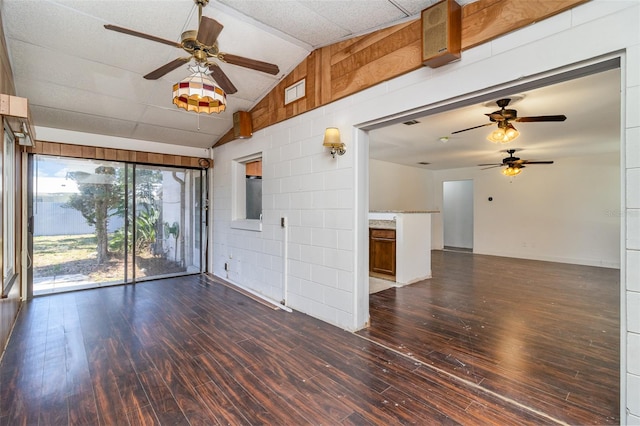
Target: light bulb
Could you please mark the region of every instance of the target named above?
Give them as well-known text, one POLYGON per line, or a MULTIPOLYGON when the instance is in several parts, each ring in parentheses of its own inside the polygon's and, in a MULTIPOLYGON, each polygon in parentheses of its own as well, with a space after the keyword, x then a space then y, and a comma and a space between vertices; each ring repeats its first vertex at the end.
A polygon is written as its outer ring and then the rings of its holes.
POLYGON ((502 169, 502 173, 506 176, 511 176, 509 177, 515 176, 521 173, 521 171, 522 171, 520 167, 512 167, 510 166, 503 170, 502 169))

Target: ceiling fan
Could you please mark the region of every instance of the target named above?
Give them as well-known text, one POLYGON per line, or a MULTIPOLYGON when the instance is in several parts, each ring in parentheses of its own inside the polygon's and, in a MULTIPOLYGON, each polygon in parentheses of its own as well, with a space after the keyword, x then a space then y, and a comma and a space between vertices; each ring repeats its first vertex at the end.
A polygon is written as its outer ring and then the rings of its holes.
POLYGON ((497 104, 501 109, 485 115, 489 117, 490 122, 476 126, 452 132, 452 134, 460 133, 482 127, 489 126, 496 123, 498 128, 487 137, 492 142, 508 143, 518 137, 519 133, 510 122, 558 122, 565 121, 567 117, 564 115, 549 115, 543 116, 517 117, 517 110, 506 108, 511 101, 510 97, 496 101, 497 104))
POLYGON ((501 167, 506 166, 502 173, 508 176, 514 176, 519 174, 524 167, 525 169, 525 164, 529 165, 534 164, 552 164, 555 162, 550 160, 543 161, 539 161, 523 160, 518 157, 514 156, 516 149, 510 149, 505 151, 510 155, 507 157, 503 158, 502 163, 496 164, 480 164, 477 166, 488 166, 482 169, 483 170, 489 169, 497 167, 501 167))
POLYGON ((199 26, 197 30, 191 30, 183 32, 179 43, 129 29, 109 24, 104 25, 105 29, 122 33, 146 39, 182 49, 190 55, 186 57, 180 57, 160 67, 144 76, 145 79, 152 80, 158 79, 182 65, 190 62, 192 58, 200 65, 207 67, 214 79, 227 94, 237 93, 237 89, 218 65, 209 60, 213 58, 227 63, 275 75, 279 74, 279 69, 277 65, 219 51, 217 39, 223 28, 222 24, 213 19, 202 15, 202 8, 208 4, 209 0, 194 0, 198 8, 199 26))

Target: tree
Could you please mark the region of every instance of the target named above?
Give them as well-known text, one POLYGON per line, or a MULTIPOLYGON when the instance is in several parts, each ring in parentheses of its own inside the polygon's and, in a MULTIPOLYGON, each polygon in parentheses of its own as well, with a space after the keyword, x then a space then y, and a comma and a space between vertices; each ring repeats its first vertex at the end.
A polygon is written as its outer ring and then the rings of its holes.
POLYGON ((117 179, 115 167, 100 166, 95 169, 95 174, 77 171, 68 173, 68 177, 77 183, 79 193, 72 194, 69 200, 64 206, 78 210, 89 225, 95 228, 97 243, 97 261, 100 265, 109 259, 108 245, 108 221, 113 212, 122 204, 124 197, 120 190, 120 186, 116 184, 117 179))
POLYGON ((118 173, 115 184, 119 192, 123 196, 123 200, 114 207, 113 216, 126 217, 125 226, 115 231, 111 238, 109 245, 113 252, 122 252, 125 248, 125 235, 127 240, 127 250, 135 250, 136 254, 150 248, 151 253, 156 254, 163 248, 158 246, 157 237, 162 231, 162 211, 160 207, 162 203, 162 171, 137 166, 134 173, 132 167, 125 177, 125 173, 118 173), (135 244, 133 240, 133 229, 131 225, 134 220, 133 215, 134 209, 133 200, 135 200, 135 209, 136 213, 135 224, 135 244), (135 194, 131 194, 134 187, 135 194))

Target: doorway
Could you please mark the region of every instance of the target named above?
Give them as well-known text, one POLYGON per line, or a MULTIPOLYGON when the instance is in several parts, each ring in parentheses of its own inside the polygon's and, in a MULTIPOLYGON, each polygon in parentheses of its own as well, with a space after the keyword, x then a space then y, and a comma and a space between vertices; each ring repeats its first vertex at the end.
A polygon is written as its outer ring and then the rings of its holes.
POLYGON ((474 224, 473 219, 474 215, 473 208, 473 180, 460 180, 456 181, 447 181, 443 182, 443 235, 444 249, 448 250, 473 252, 473 240, 474 224))
MULTIPOLYGON (((460 291, 459 284, 475 285, 483 275, 478 266, 485 254, 489 260, 504 259, 506 267, 487 267, 485 273, 493 277, 486 282, 508 281, 505 277, 535 276, 531 270, 518 274, 510 264, 520 262, 531 266, 537 261, 552 261, 542 265, 546 269, 587 269, 600 266, 596 271, 606 277, 598 281, 604 295, 597 302, 606 297, 613 314, 609 333, 618 336, 622 325, 616 319, 619 293, 625 289, 616 278, 620 276, 620 220, 608 211, 624 211, 624 199, 620 201, 620 146, 624 136, 620 135, 620 98, 621 74, 618 60, 611 61, 553 77, 555 81, 543 79, 521 86, 500 89, 487 96, 497 98, 521 94, 530 102, 546 90, 561 94, 560 83, 576 83, 599 78, 606 82, 578 91, 601 101, 608 95, 610 107, 606 121, 598 122, 598 131, 607 131, 608 137, 592 138, 594 151, 586 150, 585 137, 575 137, 576 130, 564 129, 562 141, 551 141, 551 132, 545 137, 532 137, 542 126, 528 126, 518 143, 532 160, 554 160, 561 168, 530 167, 514 183, 497 170, 485 172, 477 166, 502 167, 500 160, 504 153, 493 145, 480 143, 485 137, 484 130, 465 141, 459 132, 450 138, 439 138, 447 129, 472 129, 474 122, 461 124, 459 116, 448 119, 446 113, 460 107, 460 117, 482 116, 468 109, 470 99, 465 98, 447 105, 450 109, 438 106, 430 113, 412 111, 387 123, 386 128, 379 122, 361 128, 368 132, 367 147, 373 159, 381 161, 392 157, 398 163, 402 148, 406 149, 406 166, 418 164, 432 168, 434 201, 436 207, 442 189, 442 222, 435 227, 442 227, 442 247, 466 246, 480 254, 469 255, 450 252, 439 252, 440 259, 454 259, 439 271, 464 271, 467 277, 456 276, 443 282, 446 290, 460 291), (450 229, 461 230, 452 224, 465 223, 454 215, 461 210, 446 194, 456 193, 447 186, 471 179, 470 193, 477 192, 475 203, 472 194, 465 211, 470 214, 471 238, 466 242, 450 229), (461 160, 470 158, 483 148, 495 150, 488 162, 481 158, 453 165, 457 154, 461 160), (600 237, 581 240, 569 237, 593 233, 596 225, 601 228, 600 237), (601 250, 595 258, 600 264, 590 264, 586 249, 601 250), (558 240, 563 244, 561 253, 554 258, 540 258, 559 248, 558 240), (549 224, 565 223, 564 229, 549 231, 549 224), (592 176, 607 177, 589 182, 584 179, 592 176), (560 152, 560 142, 567 143, 566 153, 560 152), (604 205, 609 206, 604 216, 598 208, 604 205), (596 211, 599 217, 589 218, 588 211, 596 211), (548 156, 537 148, 553 149, 548 156), (567 260, 566 253, 572 253, 575 259, 567 260), (526 233, 528 240, 516 239, 512 236, 522 237, 526 233), (466 268, 459 267, 462 262, 468 262, 466 268), (394 141, 393 151, 388 147, 394 141)), ((377 324, 391 331, 378 341, 391 347, 401 347, 413 354, 424 351, 426 364, 455 369, 454 375, 477 360, 485 359, 475 350, 467 350, 468 359, 448 356, 438 359, 433 354, 450 353, 449 340, 445 341, 446 352, 418 345, 406 321, 408 306, 420 306, 427 318, 413 318, 412 326, 423 331, 425 324, 434 324, 430 338, 442 331, 442 323, 433 320, 441 311, 433 306, 433 295, 438 291, 433 284, 441 278, 434 269, 434 279, 390 294, 372 296, 380 305, 370 304, 370 324, 377 324), (387 313, 398 312, 399 305, 403 307, 401 315, 392 318, 387 313), (424 305, 417 302, 418 296, 426 296, 424 305)), ((621 395, 616 379, 621 357, 617 351, 618 343, 614 338, 605 345, 612 350, 606 356, 612 380, 601 388, 610 389, 607 407, 614 415, 621 395)), ((474 303, 483 303, 492 295, 475 287, 462 293, 474 295, 473 303, 465 304, 455 295, 443 298, 443 304, 449 308, 452 300, 456 301, 455 314, 450 316, 452 328, 460 327, 460 315, 474 312, 474 303), (466 313, 460 306, 471 307, 466 313)), ((530 369, 516 383, 530 384, 547 373, 530 369)), ((543 307, 551 313, 562 303, 568 304, 573 300, 560 293, 551 298, 553 306, 543 307)), ((578 109, 568 105, 557 112, 569 111, 574 122, 581 118, 578 109)), ((486 108, 492 102, 483 94, 474 99, 478 107, 486 108)), ((601 360, 592 360, 584 368, 595 374, 601 360)), ((511 343, 512 335, 507 331, 494 341, 511 343)), ((550 280, 549 288, 563 288, 564 280, 550 280)), ((516 314, 516 321, 508 330, 529 323, 516 314)), ((530 301, 539 296, 536 286, 530 286, 530 301)), ((549 365, 555 364, 556 353, 549 351, 549 365)), ((501 345, 481 348, 496 353, 501 345)), ((481 387, 492 386, 480 377, 481 387)), ((469 368, 466 379, 477 373, 469 368)), ((557 105, 551 102, 541 102, 540 106, 557 105)), ((580 388, 579 377, 575 376, 576 388, 580 388)), ((543 389, 539 395, 547 395, 543 389)))

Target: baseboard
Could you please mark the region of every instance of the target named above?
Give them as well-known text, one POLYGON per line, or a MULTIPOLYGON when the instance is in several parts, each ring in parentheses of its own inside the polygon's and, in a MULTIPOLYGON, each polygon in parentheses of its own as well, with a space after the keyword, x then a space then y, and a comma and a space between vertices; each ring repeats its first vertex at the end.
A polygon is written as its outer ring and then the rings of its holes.
POLYGON ((589 266, 616 269, 620 269, 620 262, 605 261, 594 259, 585 259, 554 256, 549 256, 527 253, 517 253, 511 252, 505 253, 493 251, 489 252, 479 251, 475 249, 474 254, 488 255, 520 259, 542 261, 589 266))
POLYGON ((271 308, 284 310, 288 312, 292 312, 291 308, 284 305, 250 289, 239 284, 211 273, 204 274, 204 276, 212 281, 230 288, 250 298, 255 301, 271 308))

